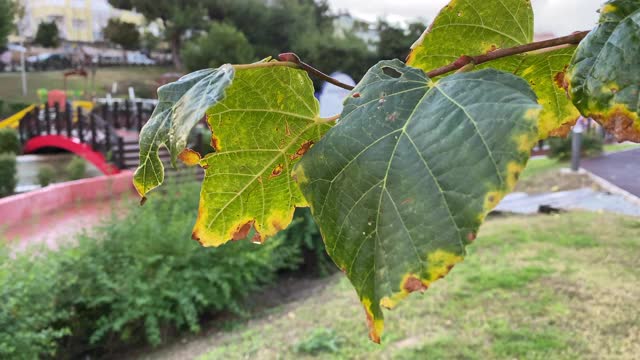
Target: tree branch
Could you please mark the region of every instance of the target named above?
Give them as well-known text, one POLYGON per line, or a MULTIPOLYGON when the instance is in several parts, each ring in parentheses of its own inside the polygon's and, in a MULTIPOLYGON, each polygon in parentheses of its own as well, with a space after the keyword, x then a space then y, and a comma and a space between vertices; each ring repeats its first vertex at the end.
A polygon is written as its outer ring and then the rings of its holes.
MULTIPOLYGON (((430 78, 433 78, 454 71, 462 69, 465 71, 469 69, 469 65, 478 65, 498 59, 519 54, 565 45, 579 44, 590 31, 579 31, 570 35, 531 43, 508 48, 500 49, 480 55, 474 56, 463 55, 450 64, 444 66, 430 71, 425 74, 430 78)), ((304 62, 294 53, 283 53, 278 56, 281 61, 295 64, 300 68, 306 71, 311 75, 326 81, 334 85, 351 91, 355 87, 343 83, 333 78, 308 64, 304 62)))
POLYGON ((345 84, 335 79, 315 68, 301 61, 299 57, 294 53, 281 53, 278 57, 281 61, 290 62, 297 64, 300 68, 306 71, 310 74, 328 82, 334 85, 350 91, 354 89, 352 85, 345 84))
POLYGON ((558 46, 572 44, 578 44, 590 31, 580 31, 567 36, 526 44, 510 48, 500 49, 484 54, 476 56, 470 56, 464 55, 459 58, 450 64, 430 71, 426 74, 430 78, 432 78, 460 69, 469 64, 473 64, 477 65, 505 57, 558 46))

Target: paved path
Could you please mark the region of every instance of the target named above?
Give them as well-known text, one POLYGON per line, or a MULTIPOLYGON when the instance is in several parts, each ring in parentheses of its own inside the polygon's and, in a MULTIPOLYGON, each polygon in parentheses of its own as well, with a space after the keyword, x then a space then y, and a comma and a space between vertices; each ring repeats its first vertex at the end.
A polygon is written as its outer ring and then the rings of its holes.
POLYGON ((535 214, 539 212, 540 207, 545 206, 560 210, 577 210, 604 211, 640 217, 640 205, 630 201, 622 195, 610 194, 598 192, 588 188, 535 195, 529 195, 525 193, 513 193, 506 196, 496 208, 494 211, 519 214, 535 214))
POLYGON ((608 154, 596 158, 583 160, 580 166, 585 169, 624 190, 636 196, 640 197, 640 148, 626 151, 608 154))

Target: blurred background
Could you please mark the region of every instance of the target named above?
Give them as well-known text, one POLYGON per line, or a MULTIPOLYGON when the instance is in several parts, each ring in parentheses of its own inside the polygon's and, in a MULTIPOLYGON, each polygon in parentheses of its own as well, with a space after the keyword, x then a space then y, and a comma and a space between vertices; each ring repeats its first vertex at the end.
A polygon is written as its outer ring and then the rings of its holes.
MULTIPOLYGON (((364 312, 351 285, 326 255, 322 239, 307 209, 297 209, 293 224, 262 246, 245 240, 206 250, 190 238, 196 216, 202 170, 182 168, 168 170, 167 185, 141 207, 131 185, 132 171, 138 164, 138 134, 157 104, 157 88, 191 71, 232 63, 247 63, 293 51, 304 61, 346 83, 357 83, 369 67, 381 59, 405 59, 413 45, 448 0, 184 0, 0 0, 0 359, 62 358, 187 359, 375 358, 438 359, 633 359, 640 352, 639 273, 640 188, 639 145, 613 142, 592 120, 581 119, 570 138, 540 142, 516 190, 490 217, 468 258, 422 296, 415 294, 386 316, 385 338, 380 346, 368 341, 364 312), (572 140, 580 136, 582 147, 572 152, 572 140)), ((598 19, 599 0, 534 0, 536 39, 546 39, 592 28, 598 19)), ((346 91, 313 79, 323 116, 339 113, 346 91)), ((188 145, 204 155, 214 150, 208 145, 211 134, 203 121, 196 127, 188 145)), ((160 153, 168 168, 168 153, 160 153)))

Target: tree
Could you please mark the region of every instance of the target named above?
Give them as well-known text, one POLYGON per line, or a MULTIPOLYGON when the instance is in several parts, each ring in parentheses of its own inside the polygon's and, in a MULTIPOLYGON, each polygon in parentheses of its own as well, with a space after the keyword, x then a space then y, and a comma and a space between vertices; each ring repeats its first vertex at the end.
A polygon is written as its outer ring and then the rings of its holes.
POLYGON ((113 18, 108 21, 107 25, 103 30, 105 38, 114 43, 119 45, 126 50, 132 50, 140 48, 140 34, 137 28, 136 24, 122 21, 113 18))
POLYGON ((58 27, 56 23, 52 21, 53 22, 41 22, 38 26, 34 41, 35 43, 47 48, 51 48, 59 46, 60 42, 59 35, 59 31, 58 27))
POLYGON ((404 61, 409 53, 410 47, 415 40, 419 38, 425 27, 425 25, 421 23, 410 23, 407 30, 392 25, 385 21, 381 20, 377 23, 377 28, 380 38, 377 48, 377 54, 379 58, 388 59, 396 58, 404 61))
POLYGON ((13 23, 15 11, 15 3, 11 0, 0 0, 0 49, 6 45, 8 36, 14 28, 13 23))
POLYGON ((141 36, 141 41, 140 41, 142 48, 149 52, 156 50, 161 40, 160 38, 149 31, 144 31, 141 36))
POLYGON ((117 8, 129 9, 134 8, 141 13, 149 20, 160 19, 163 25, 165 38, 168 42, 171 48, 174 65, 177 69, 182 69, 183 65, 180 52, 183 44, 183 39, 187 31, 201 29, 205 22, 205 4, 207 0, 194 0, 181 2, 172 0, 110 0, 110 3, 117 8))
MULTIPOLYGON (((336 37, 331 34, 319 32, 311 34, 307 34, 304 41, 297 43, 294 52, 310 63, 325 71, 330 72, 338 71, 346 73, 355 79, 360 79, 369 67, 376 63, 377 59, 374 53, 370 52, 366 43, 362 40, 354 35, 348 34, 343 38, 336 37)), ((313 79, 316 90, 322 85, 323 79, 313 79)))
MULTIPOLYGON (((640 40, 636 32, 640 16, 640 2, 633 0, 610 0, 601 10, 601 19, 596 29, 533 43, 533 10, 530 3, 519 0, 451 0, 430 26, 430 30, 416 41, 406 63, 397 59, 381 61, 371 67, 355 88, 335 81, 291 54, 251 64, 226 65, 193 73, 159 89, 159 104, 140 134, 140 165, 134 175, 134 185, 144 200, 165 178, 158 152, 161 146, 168 147, 173 163, 179 159, 189 166, 201 166, 205 172, 197 218, 191 237, 205 246, 216 246, 250 237, 253 242, 263 242, 291 224, 294 208, 309 206, 322 235, 328 254, 351 281, 365 310, 370 338, 379 343, 384 326, 383 308, 391 309, 412 292, 425 291, 466 257, 466 247, 474 241, 485 218, 515 186, 538 140, 565 134, 580 115, 595 119, 620 140, 640 142, 640 63, 640 40), (321 119, 309 73, 350 90, 342 115, 321 119), (206 115, 213 134, 210 142, 216 151, 204 157, 186 147, 190 130, 206 115)), ((280 35, 295 36, 283 30, 280 35)))
POLYGON ((192 71, 210 67, 217 67, 227 62, 238 64, 252 62, 255 58, 254 50, 244 35, 240 32, 232 25, 224 23, 213 22, 207 33, 203 34, 187 43, 182 52, 186 68, 192 71))

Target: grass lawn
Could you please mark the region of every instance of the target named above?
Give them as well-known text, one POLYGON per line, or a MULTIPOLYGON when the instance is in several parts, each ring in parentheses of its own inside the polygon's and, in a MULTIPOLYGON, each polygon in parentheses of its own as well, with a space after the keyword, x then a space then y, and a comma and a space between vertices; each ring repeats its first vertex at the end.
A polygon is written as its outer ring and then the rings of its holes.
POLYGON ((626 143, 606 144, 604 145, 604 149, 605 153, 617 152, 622 151, 628 150, 640 147, 640 144, 633 143, 629 142, 624 142, 626 143))
MULTIPOLYGON (((392 311, 387 311, 385 329, 381 346, 368 341, 364 312, 349 281, 340 273, 307 290, 304 297, 250 317, 248 321, 229 322, 226 331, 218 331, 145 354, 148 358, 253 359, 296 359, 300 358, 359 359, 633 359, 640 351, 640 311, 637 303, 640 298, 640 220, 616 215, 577 212, 550 216, 492 218, 486 223, 464 262, 456 266, 446 278, 436 283, 424 295, 414 294, 392 311)), ((260 296, 252 300, 260 304, 260 296)))
MULTIPOLYGON (((0 99, 9 102, 15 102, 32 103, 38 101, 36 90, 39 88, 45 88, 49 90, 56 89, 63 89, 63 71, 47 71, 43 72, 31 72, 27 73, 28 93, 26 97, 22 96, 21 76, 19 72, 7 73, 0 73, 0 99)), ((164 67, 113 67, 111 68, 101 68, 97 70, 95 81, 95 90, 98 96, 102 96, 110 89, 113 82, 119 82, 119 92, 126 93, 128 84, 132 84, 136 87, 140 87, 143 83, 149 86, 156 86, 156 81, 161 74, 171 70, 164 67)), ((73 90, 85 90, 85 82, 83 78, 77 77, 72 77, 68 79, 68 89, 73 90)), ((91 92, 91 77, 88 78, 88 91, 91 92)))
POLYGON ((525 180, 536 176, 548 171, 557 169, 568 166, 568 163, 546 157, 537 157, 529 160, 525 169, 520 176, 520 179, 525 180))

